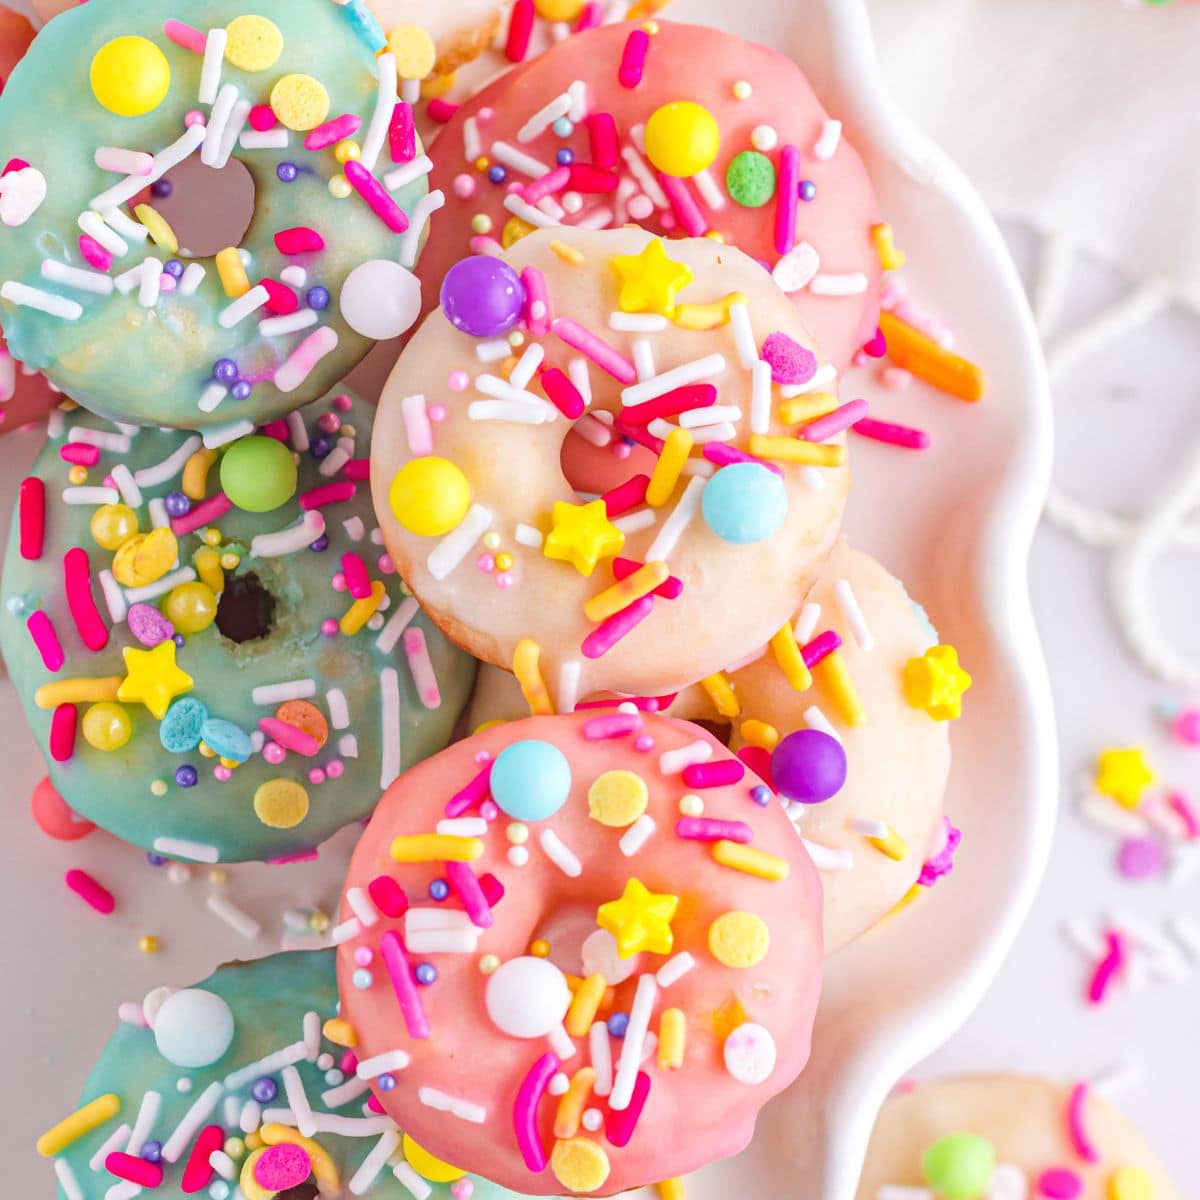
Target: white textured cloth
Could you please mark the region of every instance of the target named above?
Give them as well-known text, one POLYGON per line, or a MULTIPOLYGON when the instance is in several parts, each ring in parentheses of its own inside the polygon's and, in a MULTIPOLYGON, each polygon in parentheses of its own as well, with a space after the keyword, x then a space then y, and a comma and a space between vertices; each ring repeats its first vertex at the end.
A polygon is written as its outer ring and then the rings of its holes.
POLYGON ((1112 0, 869 0, 883 71, 894 98, 964 167, 996 214, 1028 221, 1043 233, 1065 233, 1133 279, 1166 278, 1180 300, 1200 310, 1200 5, 1112 0))

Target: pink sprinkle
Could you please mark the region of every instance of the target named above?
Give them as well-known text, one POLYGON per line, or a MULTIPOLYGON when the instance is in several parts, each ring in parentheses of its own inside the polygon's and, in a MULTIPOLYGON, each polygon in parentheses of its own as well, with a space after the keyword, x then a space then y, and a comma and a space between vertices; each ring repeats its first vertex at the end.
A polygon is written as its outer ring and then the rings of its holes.
POLYGON ((325 248, 325 242, 321 235, 312 228, 301 226, 278 231, 274 236, 274 243, 281 254, 290 255, 321 251, 325 248))
POLYGON ((333 780, 337 780, 343 776, 345 768, 344 762, 340 759, 332 759, 326 766, 325 770, 328 778, 333 780))
POLYGON ((552 368, 542 373, 540 381, 547 396, 559 411, 569 420, 574 420, 581 416, 586 406, 583 396, 564 372, 558 368, 552 368))
POLYGON ((582 11, 576 26, 576 31, 581 32, 598 27, 602 24, 605 14, 605 5, 598 0, 589 0, 582 11))
POLYGON ((259 104, 252 107, 247 117, 251 128, 258 132, 266 132, 275 128, 277 123, 276 115, 270 105, 264 104, 259 104))
POLYGON ((370 458, 349 459, 342 469, 342 474, 345 479, 357 482, 368 481, 370 476, 370 458))
POLYGON ((295 863, 317 861, 319 857, 319 850, 310 850, 308 851, 301 851, 288 855, 277 856, 266 860, 268 865, 290 865, 295 863))
POLYGON ((430 100, 426 106, 426 113, 430 119, 436 123, 443 124, 451 120, 460 106, 447 100, 438 98, 430 100))
POLYGON ((49 750, 52 759, 57 762, 66 762, 73 756, 77 729, 77 710, 74 704, 60 704, 54 710, 52 717, 49 738, 49 750))
POLYGON ((492 873, 487 873, 479 877, 479 882, 481 890, 490 907, 495 908, 505 896, 505 890, 503 884, 492 873))
POLYGON ((1080 1082, 1073 1087, 1069 1100, 1067 1114, 1069 1134, 1076 1153, 1085 1161, 1093 1164, 1100 1162, 1100 1155, 1089 1138, 1086 1130, 1084 1112, 1089 1093, 1089 1085, 1085 1082, 1080 1082))
POLYGON ((657 418, 667 418, 684 412, 712 406, 716 401, 718 392, 715 385, 704 383, 680 387, 631 408, 622 409, 622 418, 626 423, 644 427, 657 418))
POLYGON ((265 735, 288 750, 306 757, 314 757, 321 751, 317 740, 294 726, 275 717, 264 717, 259 720, 259 727, 265 735))
POLYGON ((265 306, 266 310, 275 315, 288 315, 297 311, 300 306, 299 298, 293 290, 280 282, 269 278, 259 279, 259 284, 267 290, 269 298, 265 306))
MULTIPOLYGON (((617 581, 623 580, 640 568, 643 564, 635 560, 621 557, 615 557, 612 562, 612 569, 614 577, 617 581)), ((678 598, 682 593, 684 586, 682 580, 670 575, 667 580, 653 591, 653 595, 672 600, 678 598)))
POLYGON ((585 739, 590 741, 615 739, 639 732, 643 727, 643 718, 638 714, 619 713, 588 719, 581 728, 585 739))
POLYGON ((1124 963, 1124 942, 1117 933, 1111 930, 1106 932, 1107 953, 1097 966, 1089 984, 1087 996, 1088 1002, 1093 1005, 1098 1005, 1103 1002, 1109 987, 1116 977, 1124 963))
POLYGON ((43 610, 38 610, 29 615, 26 623, 28 631, 41 657, 46 670, 57 673, 62 667, 65 660, 65 655, 50 617, 43 610))
POLYGON ((505 47, 505 55, 509 62, 516 63, 523 61, 528 53, 534 24, 535 12, 534 0, 517 0, 512 11, 505 47))
POLYGON ((380 1115, 384 1115, 385 1111, 379 1097, 373 1092, 368 1095, 367 1106, 371 1112, 380 1115))
POLYGON ((1192 708, 1181 709, 1175 717, 1171 724, 1172 732, 1177 739, 1186 744, 1193 745, 1200 744, 1200 709, 1192 708))
POLYGON ((607 517, 612 518, 624 514, 644 503, 650 480, 646 474, 638 474, 628 479, 618 486, 603 494, 601 498, 605 501, 607 517))
POLYGON ((104 915, 111 914, 115 908, 115 900, 112 894, 85 871, 78 869, 71 869, 66 872, 65 879, 66 885, 96 911, 104 915))
POLYGON ((836 650, 840 648, 842 640, 835 630, 827 630, 816 636, 801 648, 801 655, 806 665, 810 670, 836 650))
POLYGON ((136 1155, 116 1151, 108 1154, 104 1163, 106 1171, 112 1175, 145 1188, 155 1188, 161 1185, 164 1175, 162 1166, 157 1163, 152 1163, 136 1155))
POLYGON ((711 442, 704 445, 702 449, 702 454, 704 458, 718 466, 725 466, 735 463, 749 462, 763 467, 782 477, 782 470, 777 464, 752 456, 725 443, 717 442, 711 442))
POLYGON ((661 186, 670 201, 673 210, 681 225, 690 237, 703 237, 708 231, 709 226, 686 180, 674 177, 659 171, 658 178, 661 186))
POLYGON ((590 163, 574 162, 569 169, 569 187, 571 191, 589 195, 609 194, 616 190, 619 180, 615 171, 602 168, 590 163))
POLYGON ((624 46, 618 72, 618 78, 621 85, 627 89, 636 88, 642 80, 650 45, 650 35, 643 29, 639 28, 631 32, 624 46))
MULTIPOLYGON (((411 967, 398 933, 394 930, 388 930, 380 940, 380 953, 390 978, 409 1036, 420 1041, 429 1037, 430 1027, 412 973, 411 967)), ((555 1059, 555 1070, 559 1062, 555 1059)))
POLYGON ((1076 1200, 1083 1192, 1083 1181, 1077 1173, 1067 1168, 1058 1167, 1045 1170, 1038 1178, 1038 1188, 1041 1195, 1052 1200, 1076 1200))
POLYGON ((296 1187, 306 1181, 312 1172, 312 1161, 310 1155, 302 1146, 288 1142, 282 1142, 265 1149, 253 1166, 254 1181, 267 1191, 273 1193, 296 1187))
POLYGON ((413 626, 403 631, 402 640, 406 658, 420 702, 426 709, 433 710, 439 708, 441 703, 440 691, 429 652, 424 632, 419 626, 413 626))
POLYGON ((371 597, 371 583, 365 561, 356 553, 347 551, 342 557, 341 561, 346 583, 352 596, 356 599, 365 599, 371 597))
POLYGON ((631 1139, 646 1103, 651 1084, 650 1076, 645 1071, 638 1071, 629 1105, 621 1111, 610 1110, 605 1121, 605 1136, 610 1143, 619 1148, 625 1147, 631 1139))
POLYGON ((887 353, 886 340, 880 328, 876 327, 874 334, 862 347, 862 352, 870 358, 880 359, 887 353))
POLYGON ((332 618, 326 618, 321 625, 321 632, 323 636, 330 638, 336 637, 340 631, 339 622, 332 618))
POLYGON ((533 180, 523 185, 520 190, 523 199, 531 205, 535 205, 543 199, 562 191, 567 187, 571 177, 571 171, 565 166, 560 166, 538 179, 533 180))
POLYGON ((726 840, 748 845, 753 839, 753 829, 743 822, 704 818, 683 817, 678 820, 676 826, 676 835, 684 839, 710 842, 726 840))
POLYGON ((1180 792, 1172 792, 1167 795, 1166 800, 1167 805, 1180 817, 1185 827, 1187 840, 1195 840, 1200 839, 1200 818, 1186 796, 1180 792))
POLYGON ((803 440, 814 443, 826 441, 842 432, 866 416, 868 409, 867 401, 863 399, 855 399, 841 406, 832 412, 810 422, 800 430, 800 436, 803 440))
POLYGON ((460 199, 468 199, 474 195, 477 189, 475 178, 467 174, 461 173, 455 177, 452 183, 452 189, 456 197, 460 199))
POLYGON ((396 103, 388 130, 389 150, 392 162, 400 164, 411 162, 415 157, 416 151, 415 121, 412 106, 402 99, 396 103))
POLYGON ((793 145, 785 145, 781 151, 775 227, 775 247, 780 256, 789 253, 796 244, 798 198, 800 180, 801 154, 798 148, 793 145))
POLYGON ((636 383, 637 375, 633 363, 591 331, 569 318, 558 318, 551 324, 551 330, 560 340, 583 354, 599 367, 625 385, 636 383))
POLYGON ((452 797, 447 803, 444 810, 447 818, 460 817, 482 802, 490 793, 490 777, 492 766, 490 760, 469 783, 452 797))
POLYGON ((379 911, 388 917, 394 919, 402 917, 409 907, 407 896, 400 884, 391 876, 379 875, 368 884, 368 895, 379 911))
POLYGON ((113 262, 113 255, 89 234, 79 234, 78 245, 81 254, 91 267, 100 271, 106 272, 111 269, 113 262))
POLYGON ((170 40, 181 47, 203 56, 206 48, 206 38, 203 32, 176 19, 170 18, 165 21, 163 27, 164 35, 170 40))
POLYGON ((701 789, 731 785, 740 781, 745 775, 745 766, 738 759, 723 759, 710 762, 692 764, 684 768, 682 775, 682 781, 686 787, 693 789, 701 789))
POLYGON ((300 494, 299 501, 301 508, 306 511, 311 511, 333 504, 346 502, 354 498, 358 487, 353 480, 344 479, 322 485, 300 494))
POLYGON ((222 492, 218 492, 214 496, 194 504, 190 511, 182 516, 172 519, 171 526, 173 532, 178 536, 193 532, 202 527, 218 520, 232 509, 232 501, 222 492))
POLYGON ((318 151, 354 135, 362 127, 362 120, 355 114, 347 113, 330 120, 310 131, 304 139, 304 149, 311 151, 318 151))
MULTIPOLYGON (((352 1049, 346 1049, 343 1053, 339 1062, 339 1069, 346 1075, 353 1075, 356 1071, 358 1063, 358 1057, 352 1049)), ((373 959, 373 952, 367 947, 360 947, 355 953, 355 960, 359 965, 368 966, 373 959), (365 950, 365 957, 360 956, 365 950)))
POLYGON ((462 862, 445 862, 444 867, 448 881, 461 900, 464 908, 474 925, 480 928, 490 928, 495 920, 479 882, 469 864, 462 862))
POLYGON ((785 385, 796 385, 808 383, 816 373, 818 365, 816 356, 781 330, 768 335, 762 346, 761 356, 771 367, 773 381, 785 385))
POLYGON ((495 257, 501 256, 504 252, 504 248, 500 242, 493 238, 486 236, 478 235, 469 239, 468 247, 471 254, 484 256, 495 257))
POLYGON ((521 274, 521 279, 525 288, 526 304, 523 316, 530 333, 536 336, 544 336, 550 332, 551 326, 550 305, 548 289, 543 273, 537 267, 526 267, 521 274))
POLYGON ((74 547, 64 555, 64 586, 71 615, 81 639, 89 650, 96 652, 104 648, 108 642, 108 630, 93 600, 89 558, 86 551, 79 547, 74 547))
POLYGON ((402 234, 408 229, 409 223, 407 215, 382 184, 364 167, 358 162, 352 160, 344 163, 343 170, 347 180, 374 212, 393 233, 402 234))
POLYGON ((68 443, 61 446, 59 450, 59 456, 61 460, 69 464, 90 467, 96 466, 100 459, 100 451, 98 447, 83 443, 68 443))
POLYGON ((596 167, 608 170, 615 168, 619 161, 619 141, 615 119, 610 112, 590 113, 585 119, 585 126, 588 134, 591 160, 596 167))
POLYGON ((640 598, 605 621, 589 633, 582 642, 582 654, 591 659, 600 658, 628 634, 653 611, 654 595, 648 595, 640 598))
POLYGON ((1166 854, 1162 845, 1152 837, 1131 837, 1123 840, 1118 851, 1117 866, 1121 875, 1129 879, 1141 879, 1160 873, 1166 865, 1166 854))
POLYGON ((340 393, 333 398, 332 404, 335 409, 346 414, 351 410, 353 403, 351 397, 346 393, 340 393))
POLYGON ((907 449, 918 450, 927 448, 931 443, 930 435, 922 430, 898 424, 886 422, 867 417, 859 420, 852 427, 855 433, 870 439, 907 449))
POLYGON ((558 1071, 561 1065, 559 1058, 552 1053, 548 1052, 535 1062, 521 1084, 513 1108, 513 1120, 516 1139, 526 1166, 531 1172, 539 1173, 547 1167, 548 1161, 538 1130, 538 1108, 552 1078, 558 1071))

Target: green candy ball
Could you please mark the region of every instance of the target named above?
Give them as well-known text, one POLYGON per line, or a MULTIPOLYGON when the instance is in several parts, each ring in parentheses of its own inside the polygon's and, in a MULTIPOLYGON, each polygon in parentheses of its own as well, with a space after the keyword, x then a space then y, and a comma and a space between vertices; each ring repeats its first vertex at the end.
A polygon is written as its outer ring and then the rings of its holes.
POLYGON ((220 478, 222 489, 236 507, 247 512, 262 513, 272 511, 280 507, 293 497, 297 488, 298 472, 291 450, 284 444, 271 437, 254 435, 246 437, 235 443, 226 451, 220 465, 220 478))
POLYGON ((995 1148, 986 1138, 966 1133, 957 1133, 949 1135, 934 1143, 925 1151, 921 1162, 922 1172, 929 1187, 946 1200, 981 1200, 988 1188, 996 1165, 995 1148))
POLYGON ((762 207, 774 197, 776 189, 776 170, 771 160, 764 155, 755 151, 743 151, 734 157, 727 168, 726 185, 731 198, 739 205, 750 208, 762 207))

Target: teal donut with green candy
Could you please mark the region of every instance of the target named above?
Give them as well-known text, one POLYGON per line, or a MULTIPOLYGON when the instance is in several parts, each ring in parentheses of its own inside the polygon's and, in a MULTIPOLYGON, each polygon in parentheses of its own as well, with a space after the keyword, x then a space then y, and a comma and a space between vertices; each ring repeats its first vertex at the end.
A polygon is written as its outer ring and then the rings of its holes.
MULTIPOLYGON (((167 4, 131 4, 126 0, 89 0, 47 24, 5 85, 0 137, 7 166, 0 180, 0 315, 13 354, 83 406, 116 421, 192 430, 277 418, 326 394, 377 341, 404 332, 420 314, 420 290, 412 271, 439 197, 429 195, 423 156, 394 56, 361 0, 295 0, 266 6, 267 18, 247 0, 172 0, 167 4), (173 169, 198 162, 217 170, 236 160, 248 170, 255 187, 254 211, 244 237, 206 257, 191 257, 160 208, 173 169)), ((203 205, 214 213, 230 206, 232 176, 203 173, 211 188, 203 205)))
MULTIPOLYGON (((523 1200, 515 1194, 430 1156, 370 1104, 372 1090, 402 1085, 402 1053, 358 1063, 340 1031, 334 951, 282 953, 253 962, 227 964, 192 989, 156 989, 140 1004, 123 1005, 123 1022, 88 1075, 78 1109, 38 1139, 37 1151, 54 1162, 60 1200, 100 1200, 115 1195, 193 1194, 213 1200, 316 1200, 320 1197, 363 1197, 375 1200, 523 1200)), ((360 969, 368 973, 381 968, 369 962, 360 969)))
POLYGON ((69 807, 97 825, 160 856, 202 862, 279 860, 308 854, 341 827, 369 815, 382 789, 405 768, 446 747, 472 687, 476 663, 442 635, 407 593, 379 538, 367 480, 374 406, 341 392, 219 449, 205 446, 201 435, 111 424, 89 413, 55 414, 48 444, 21 485, 3 573, 0 646, 56 788, 69 807))

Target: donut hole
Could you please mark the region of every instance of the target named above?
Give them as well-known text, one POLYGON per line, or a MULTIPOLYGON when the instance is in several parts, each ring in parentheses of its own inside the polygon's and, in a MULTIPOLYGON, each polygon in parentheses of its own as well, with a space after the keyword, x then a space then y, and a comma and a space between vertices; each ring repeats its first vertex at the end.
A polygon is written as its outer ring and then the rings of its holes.
POLYGON ((265 638, 272 632, 276 613, 276 599, 254 572, 228 579, 219 601, 215 622, 222 636, 239 645, 265 638))
POLYGON ((597 927, 596 918, 597 904, 589 905, 580 901, 563 899, 558 902, 553 909, 545 913, 543 918, 534 931, 532 939, 545 941, 550 947, 549 960, 567 974, 579 975, 582 971, 582 949, 584 941, 597 927))
POLYGON ((590 498, 615 488, 637 474, 651 474, 656 460, 651 451, 615 433, 604 419, 593 411, 586 413, 575 422, 564 438, 560 452, 560 467, 567 482, 579 498, 590 498), (609 440, 603 445, 595 444, 607 436, 609 440))
POLYGON ((319 1189, 313 1181, 306 1181, 302 1183, 274 1194, 274 1200, 317 1200, 320 1195, 319 1189))
POLYGON ((256 198, 254 179, 247 167, 236 158, 231 158, 226 166, 219 170, 202 164, 199 155, 192 155, 163 179, 169 186, 169 195, 151 195, 149 201, 170 226, 180 246, 180 258, 210 257, 227 247, 241 245, 254 217, 256 198))

